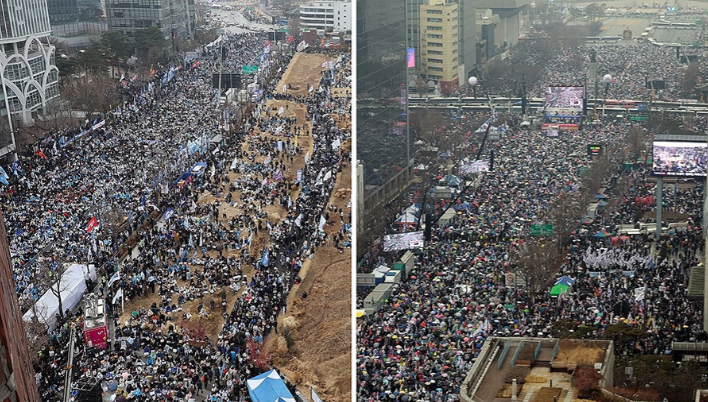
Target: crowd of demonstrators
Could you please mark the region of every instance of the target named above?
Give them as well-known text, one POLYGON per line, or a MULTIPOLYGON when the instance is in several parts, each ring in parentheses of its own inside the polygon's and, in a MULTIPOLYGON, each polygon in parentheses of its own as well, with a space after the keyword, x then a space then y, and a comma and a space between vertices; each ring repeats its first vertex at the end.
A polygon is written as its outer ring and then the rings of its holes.
MULTIPOLYGON (((597 69, 600 79, 606 74, 612 75, 612 82, 608 85, 602 82, 598 83, 598 96, 613 99, 651 100, 652 88, 646 82, 657 81, 665 81, 665 89, 654 89, 654 98, 664 100, 675 100, 687 97, 680 95, 684 92, 683 83, 683 64, 677 60, 675 49, 644 44, 633 46, 598 46, 579 48, 566 48, 558 52, 553 61, 540 64, 545 66, 542 79, 530 88, 530 96, 542 96, 547 85, 586 85, 579 77, 583 77, 594 54, 597 61, 597 69)), ((680 57, 698 57, 701 75, 705 75, 706 71, 705 63, 700 63, 704 55, 696 49, 683 49, 680 57)), ((588 88, 588 96, 594 97, 594 88, 588 88)))
MULTIPOLYGON (((686 58, 695 59, 699 67, 699 76, 705 76, 708 72, 703 53, 700 49, 686 48, 681 50, 680 56, 681 60, 677 59, 675 48, 655 46, 647 43, 627 46, 599 45, 581 47, 573 46, 556 49, 551 53, 540 50, 534 41, 526 41, 518 44, 512 52, 509 62, 509 67, 522 63, 540 68, 537 78, 526 82, 527 89, 526 96, 544 98, 547 86, 578 86, 590 85, 594 77, 589 77, 585 80, 588 65, 594 58, 597 63, 598 81, 597 88, 588 86, 587 96, 610 99, 648 101, 652 98, 652 82, 663 81, 665 88, 654 88, 653 95, 655 100, 673 101, 692 97, 693 90, 684 88, 684 67, 686 58), (609 73, 613 78, 609 85, 602 83, 602 77, 609 73)), ((508 77, 498 77, 491 73, 494 76, 483 78, 477 86, 477 94, 488 92, 499 95, 510 94, 521 96, 523 86, 522 80, 508 77)), ((466 96, 471 96, 470 88, 465 86, 466 96)))
MULTIPOLYGON (((67 251, 66 261, 85 261, 90 251, 97 265, 106 261, 127 238, 127 232, 113 233, 101 240, 87 232, 87 225, 92 217, 100 218, 100 214, 118 213, 128 217, 131 224, 138 227, 148 216, 151 205, 157 205, 161 186, 168 184, 168 178, 177 176, 196 159, 196 149, 202 148, 213 134, 219 132, 220 118, 214 114, 213 94, 204 82, 216 67, 212 57, 219 49, 212 47, 202 65, 187 66, 188 72, 173 67, 156 73, 140 91, 135 91, 133 101, 110 113, 90 131, 60 133, 44 141, 45 147, 38 150, 36 154, 22 155, 12 167, 11 185, 2 188, 6 223, 9 233, 15 280, 23 311, 47 290, 35 278, 44 267, 36 263, 41 251, 48 247, 67 251)), ((235 56, 250 59, 260 54, 260 47, 265 40, 263 36, 249 34, 233 38, 242 48, 235 56)))
MULTIPOLYGON (((517 271, 517 259, 527 248, 531 225, 548 221, 549 213, 561 193, 573 194, 582 190, 583 181, 581 173, 590 162, 586 152, 588 144, 602 142, 610 149, 624 147, 629 126, 615 123, 605 123, 576 132, 565 132, 555 139, 531 130, 512 130, 497 143, 487 144, 495 154, 495 170, 484 175, 478 187, 468 190, 455 205, 438 200, 435 206, 437 216, 450 206, 459 212, 450 223, 433 228, 432 239, 419 254, 419 265, 408 278, 397 284, 383 306, 363 319, 357 328, 357 390, 360 401, 392 400, 457 401, 461 384, 487 336, 551 336, 555 322, 565 318, 589 327, 591 336, 600 338, 609 325, 621 322, 647 330, 647 335, 640 343, 618 345, 618 353, 669 353, 671 341, 706 340, 706 335, 700 329, 701 306, 689 300, 686 292, 690 268, 698 263, 697 254, 703 249, 701 188, 679 189, 665 188, 668 209, 677 210, 690 222, 689 230, 668 233, 656 247, 653 255, 649 236, 612 234, 619 224, 638 225, 653 208, 647 197, 654 193, 655 184, 648 180, 649 169, 642 167, 627 172, 619 160, 611 160, 607 179, 606 206, 600 207, 595 218, 577 216, 577 226, 568 240, 568 252, 558 270, 558 276, 566 275, 575 280, 569 292, 557 299, 550 296, 550 287, 535 292, 506 283, 504 273, 517 271), (619 182, 627 183, 621 193, 619 182)), ((395 256, 365 259, 370 269, 381 263, 390 264, 395 256)))
MULTIPOLYGON (((349 98, 332 98, 328 81, 318 85, 313 94, 297 99, 306 105, 311 128, 275 111, 264 111, 266 98, 274 98, 274 82, 265 89, 265 98, 249 116, 246 134, 226 141, 226 150, 210 152, 208 144, 222 122, 211 86, 211 73, 220 69, 221 47, 227 48, 225 65, 238 66, 260 59, 261 66, 283 71, 292 54, 275 63, 262 54, 265 36, 248 34, 222 36, 220 41, 202 49, 198 61, 184 70, 171 69, 160 72, 132 102, 113 113, 104 125, 67 146, 57 137, 58 149, 41 156, 26 156, 19 162, 22 169, 6 193, 8 227, 13 236, 13 257, 20 298, 28 299, 42 290, 34 287, 33 277, 46 263, 32 264, 40 247, 52 246, 56 256, 49 268, 61 261, 84 261, 87 254, 100 267, 98 293, 105 298, 108 312, 117 317, 121 298, 135 299, 156 293, 160 298, 149 307, 132 312, 128 321, 115 323, 116 342, 106 351, 89 348, 76 354, 75 378, 100 377, 105 389, 139 400, 190 400, 209 394, 209 401, 248 400, 244 380, 258 373, 247 343, 260 343, 276 326, 276 319, 305 259, 311 256, 323 241, 332 241, 341 248, 349 245, 349 223, 331 240, 321 228, 333 221, 333 208, 327 206, 337 173, 348 163, 350 155, 341 145, 350 135, 350 127, 340 128, 330 116, 334 110, 349 115, 349 98), (217 341, 175 323, 193 319, 182 307, 191 300, 199 300, 198 314, 206 318, 221 314, 227 319, 217 341), (86 221, 107 209, 128 215, 119 232, 101 239, 86 232, 86 221), (132 233, 137 253, 119 263, 112 257, 132 233), (272 226, 263 209, 270 204, 285 207, 288 216, 272 226), (289 171, 293 158, 305 154, 306 165, 295 183, 295 171, 289 171), (201 159, 207 166, 182 181, 172 181, 201 159), (229 313, 222 288, 242 293, 229 313), (240 209, 240 215, 226 219, 219 206, 229 204, 240 209), (40 228, 27 219, 46 209, 51 211, 40 228), (310 136, 314 145, 311 153, 298 147, 298 136, 310 136), (197 202, 207 191, 218 201, 206 206, 197 202), (244 273, 245 264, 258 269, 250 279, 244 273), (229 179, 229 170, 243 174, 234 181, 229 179), (254 242, 260 231, 269 241, 254 242), (161 218, 153 210, 165 211, 161 218), (95 205, 95 210, 78 204, 95 205), (290 195, 297 188, 297 199, 290 195)), ((36 377, 43 400, 53 400, 62 392, 63 372, 56 367, 65 367, 70 326, 81 321, 69 314, 52 333, 52 343, 43 350, 36 377)), ((75 334, 77 346, 85 343, 80 328, 75 334)), ((351 215, 336 211, 343 222, 351 222, 351 215)))

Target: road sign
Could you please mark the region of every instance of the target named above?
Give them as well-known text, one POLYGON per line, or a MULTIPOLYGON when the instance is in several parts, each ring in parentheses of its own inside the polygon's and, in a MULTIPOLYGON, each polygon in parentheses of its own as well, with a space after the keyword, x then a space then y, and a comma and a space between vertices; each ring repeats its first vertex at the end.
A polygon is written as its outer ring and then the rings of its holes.
POLYGON ((547 224, 541 225, 543 224, 535 224, 531 226, 531 230, 530 234, 536 236, 549 236, 553 234, 553 225, 547 224))
POLYGON ((258 70, 258 66, 256 65, 244 65, 242 69, 242 73, 245 74, 250 74, 257 73, 258 70))
POLYGON ((631 121, 646 121, 648 120, 648 116, 644 116, 641 115, 637 116, 630 116, 629 119, 631 121))

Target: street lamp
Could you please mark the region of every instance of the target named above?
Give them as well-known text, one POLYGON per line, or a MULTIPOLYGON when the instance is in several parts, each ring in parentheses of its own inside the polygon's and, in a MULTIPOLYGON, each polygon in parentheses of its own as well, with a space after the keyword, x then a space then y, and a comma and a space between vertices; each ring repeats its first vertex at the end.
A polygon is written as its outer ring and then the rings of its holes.
POLYGON ((478 81, 477 77, 473 76, 468 79, 468 83, 473 89, 474 97, 476 100, 476 87, 478 83, 478 81))
POLYGON ((610 74, 606 74, 602 77, 602 81, 605 85, 605 89, 603 99, 603 118, 605 114, 606 104, 606 99, 609 89, 610 84, 613 78, 610 74))

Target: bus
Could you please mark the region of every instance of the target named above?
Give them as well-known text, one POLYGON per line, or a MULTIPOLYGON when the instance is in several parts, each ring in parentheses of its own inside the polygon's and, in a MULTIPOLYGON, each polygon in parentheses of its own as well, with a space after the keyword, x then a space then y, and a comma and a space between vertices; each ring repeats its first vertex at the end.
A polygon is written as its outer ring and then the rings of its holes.
POLYGON ((93 347, 101 349, 107 349, 107 344, 108 332, 107 321, 105 313, 105 301, 93 293, 86 296, 84 308, 84 336, 85 342, 88 347, 93 347))

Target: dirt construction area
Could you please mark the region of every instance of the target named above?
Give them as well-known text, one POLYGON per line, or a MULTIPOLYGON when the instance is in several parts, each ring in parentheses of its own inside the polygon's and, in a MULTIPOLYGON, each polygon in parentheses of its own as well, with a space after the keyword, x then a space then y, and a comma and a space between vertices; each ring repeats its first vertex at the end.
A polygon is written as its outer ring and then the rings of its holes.
POLYGON ((284 93, 283 88, 284 85, 288 86, 287 93, 294 95, 306 95, 308 90, 308 84, 316 88, 320 81, 321 77, 321 72, 329 68, 321 66, 324 63, 333 60, 330 56, 319 54, 313 54, 297 53, 294 57, 289 67, 276 87, 276 92, 280 93, 284 93))
MULTIPOLYGON (((292 347, 287 348, 287 341, 280 335, 272 345, 273 351, 273 364, 297 384, 302 393, 310 395, 309 387, 313 386, 323 400, 334 401, 349 401, 351 397, 351 248, 346 248, 341 254, 329 241, 317 250, 314 259, 306 262, 301 272, 303 280, 299 285, 295 285, 288 298, 286 316, 279 318, 281 335, 285 326, 291 329, 292 347)), ((330 203, 347 212, 351 196, 351 167, 347 166, 337 177, 337 184, 330 199, 330 203)), ((343 224, 339 222, 324 227, 328 235, 339 232, 343 224)))
MULTIPOLYGON (((304 395, 310 396, 310 387, 314 387, 324 401, 351 400, 351 248, 336 249, 330 237, 341 232, 344 224, 351 224, 351 167, 346 165, 336 178, 336 186, 328 203, 343 211, 343 223, 338 212, 324 228, 329 239, 318 248, 312 259, 306 261, 299 273, 302 282, 294 285, 287 300, 286 314, 278 316, 278 334, 272 332, 266 339, 265 352, 270 354, 273 366, 295 384, 304 395), (288 332, 289 342, 284 336, 288 332)), ((182 311, 172 313, 177 326, 201 332, 215 342, 224 322, 221 307, 222 296, 227 302, 227 311, 231 311, 255 271, 251 265, 243 265, 244 281, 239 291, 216 289, 199 299, 185 303, 182 311), (200 302, 208 307, 212 299, 218 307, 212 314, 201 316, 197 313, 200 302), (185 321, 182 317, 186 313, 191 313, 191 319, 185 321)), ((307 118, 307 109, 303 103, 281 100, 269 100, 261 112, 262 118, 276 117, 295 118, 298 126, 305 125, 305 133, 289 139, 304 150, 290 160, 284 159, 283 179, 291 183, 296 177, 297 171, 305 168, 305 154, 314 155, 310 123, 307 118)), ((308 84, 317 85, 320 79, 321 65, 331 57, 314 54, 297 54, 284 74, 278 88, 287 83, 300 89, 289 91, 294 94, 306 95, 308 84)), ((226 203, 228 189, 221 185, 219 193, 202 192, 197 203, 201 205, 218 203, 220 216, 228 220, 245 212, 238 203, 226 203)), ((148 308, 154 302, 161 302, 158 293, 149 293, 147 297, 126 301, 124 313, 120 317, 122 322, 129 320, 133 311, 148 308)), ((255 129, 242 143, 244 151, 260 140, 277 137, 274 133, 255 129)), ((287 209, 278 205, 269 205, 263 208, 268 214, 267 220, 272 223, 280 222, 287 214, 287 209)), ((253 240, 254 247, 261 248, 269 246, 267 231, 262 231, 253 240)), ((350 127, 350 116, 335 116, 340 127, 350 127)), ((230 170, 228 174, 232 183, 244 175, 230 170)), ((223 250, 224 257, 237 256, 238 250, 223 250)), ((300 186, 291 190, 290 195, 294 201, 299 195, 300 186)), ((343 143, 341 148, 351 152, 351 141, 343 143)), ((241 189, 231 193, 234 200, 239 200, 241 189)), ((253 163, 264 163, 265 157, 259 155, 253 163)), ((207 254, 217 258, 217 250, 208 250, 207 254)), ((194 270, 201 270, 201 266, 189 266, 194 270)), ((198 259, 203 256, 201 250, 197 249, 198 259)), ((186 285, 177 280, 177 286, 186 285)), ((172 294, 174 300, 178 294, 172 294)))

